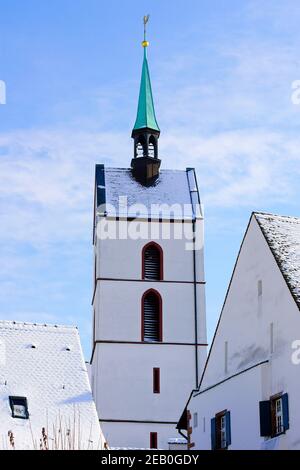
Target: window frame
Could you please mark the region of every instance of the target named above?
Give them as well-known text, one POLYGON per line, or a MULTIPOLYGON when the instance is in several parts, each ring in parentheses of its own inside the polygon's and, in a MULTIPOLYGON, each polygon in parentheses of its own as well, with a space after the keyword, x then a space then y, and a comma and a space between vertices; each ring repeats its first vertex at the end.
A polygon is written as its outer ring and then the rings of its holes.
POLYGON ((281 393, 274 395, 270 397, 271 417, 271 437, 276 437, 280 435, 285 433, 284 423, 283 410, 283 394, 281 391, 281 393), (277 403, 280 402, 281 409, 281 413, 277 417, 277 403), (277 419, 280 415, 281 418, 281 430, 278 430, 278 426, 277 419))
POLYGON ((159 268, 159 279, 155 280, 148 279, 152 282, 157 282, 162 281, 164 276, 163 261, 164 256, 163 255, 163 250, 161 246, 157 243, 153 241, 151 241, 144 246, 142 250, 142 280, 148 281, 148 280, 145 276, 145 254, 147 249, 152 246, 156 248, 159 252, 160 256, 159 263, 160 263, 159 268))
POLYGON ((154 368, 153 369, 153 393, 156 394, 160 394, 160 368, 156 367, 154 368))
POLYGON ((144 135, 140 135, 135 141, 135 157, 138 158, 145 157, 147 153, 146 151, 147 143, 145 138, 144 135), (142 150, 142 153, 139 153, 140 150, 142 150), (140 145, 141 147, 138 146, 140 145))
POLYGON ((231 443, 231 413, 226 409, 222 411, 217 413, 216 413, 214 418, 211 419, 211 430, 212 446, 212 450, 227 450, 231 443))
POLYGON ((226 422, 226 418, 227 410, 223 410, 222 412, 217 413, 215 417, 216 421, 216 448, 219 450, 225 450, 228 448, 227 441, 226 422), (223 441, 222 438, 222 431, 223 433, 223 441), (223 428, 222 425, 222 420, 223 422, 223 428), (225 443, 225 445, 221 444, 225 443))
POLYGON ((153 343, 161 343, 163 340, 163 327, 162 320, 163 322, 162 315, 162 298, 158 291, 154 289, 150 289, 145 292, 144 293, 141 300, 141 341, 147 343, 151 342, 146 340, 145 341, 144 330, 144 303, 145 299, 149 294, 153 294, 157 296, 158 302, 158 339, 157 341, 153 341, 153 343))
POLYGON ((156 432, 150 432, 150 449, 158 449, 158 433, 156 432))
POLYGON ((9 402, 12 414, 12 418, 19 419, 29 419, 28 402, 26 397, 16 396, 9 396, 9 402), (23 406, 25 409, 25 416, 16 415, 14 407, 18 405, 23 406))

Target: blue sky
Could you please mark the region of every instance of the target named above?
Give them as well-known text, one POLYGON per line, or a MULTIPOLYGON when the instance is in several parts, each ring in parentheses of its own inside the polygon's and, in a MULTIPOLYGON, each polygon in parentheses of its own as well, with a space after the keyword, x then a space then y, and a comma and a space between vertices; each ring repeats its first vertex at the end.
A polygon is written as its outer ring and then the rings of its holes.
POLYGON ((300 78, 300 3, 296 0, 235 0, 136 1, 68 0, 0 0, 0 78, 7 84, 7 104, 0 107, 0 319, 78 324, 87 359, 90 351, 91 336, 92 252, 91 238, 94 168, 95 162, 128 167, 132 153, 131 131, 135 117, 142 58, 142 15, 151 13, 149 59, 157 117, 161 129, 160 148, 164 168, 196 167, 206 218, 206 266, 208 334, 212 336, 244 231, 252 209, 299 216, 300 108, 291 102, 292 82, 300 78))

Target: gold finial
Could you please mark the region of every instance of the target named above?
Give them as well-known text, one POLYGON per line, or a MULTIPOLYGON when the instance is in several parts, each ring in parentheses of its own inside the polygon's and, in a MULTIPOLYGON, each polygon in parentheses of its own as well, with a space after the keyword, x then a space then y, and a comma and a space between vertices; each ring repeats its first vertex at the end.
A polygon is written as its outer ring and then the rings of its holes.
POLYGON ((143 40, 142 45, 144 48, 149 46, 149 42, 146 39, 146 26, 149 20, 150 16, 149 14, 143 17, 144 29, 144 42, 143 40))

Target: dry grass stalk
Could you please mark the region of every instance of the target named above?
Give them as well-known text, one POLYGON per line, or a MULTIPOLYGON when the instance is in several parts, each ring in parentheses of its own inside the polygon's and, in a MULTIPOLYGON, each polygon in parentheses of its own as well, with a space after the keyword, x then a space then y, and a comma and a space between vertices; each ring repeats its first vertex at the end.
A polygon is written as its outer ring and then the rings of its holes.
POLYGON ((15 450, 15 446, 14 435, 12 431, 8 431, 9 445, 10 443, 11 448, 15 450))
MULTIPOLYGON (((105 447, 100 435, 97 443, 92 440, 93 430, 93 423, 90 424, 89 435, 83 434, 80 411, 74 407, 73 418, 64 419, 60 412, 52 426, 52 430, 51 435, 49 435, 48 426, 48 412, 46 422, 48 427, 42 427, 39 436, 35 436, 33 432, 30 420, 29 421, 29 427, 31 435, 31 446, 28 442, 28 447, 38 450, 98 450, 105 447)), ((3 441, 2 446, 0 441, 0 448, 5 449, 16 449, 15 437, 12 431, 8 431, 8 441, 5 447, 5 439, 2 435, 3 441)))

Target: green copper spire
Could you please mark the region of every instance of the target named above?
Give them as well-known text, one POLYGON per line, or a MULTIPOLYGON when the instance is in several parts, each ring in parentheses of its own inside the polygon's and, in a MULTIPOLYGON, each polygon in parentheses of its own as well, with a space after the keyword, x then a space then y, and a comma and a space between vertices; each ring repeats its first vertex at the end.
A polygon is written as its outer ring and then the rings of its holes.
POLYGON ((140 89, 137 116, 135 124, 133 130, 137 130, 147 128, 160 132, 160 130, 156 119, 152 92, 151 83, 146 50, 149 44, 145 39, 142 44, 144 48, 144 56, 140 89))

